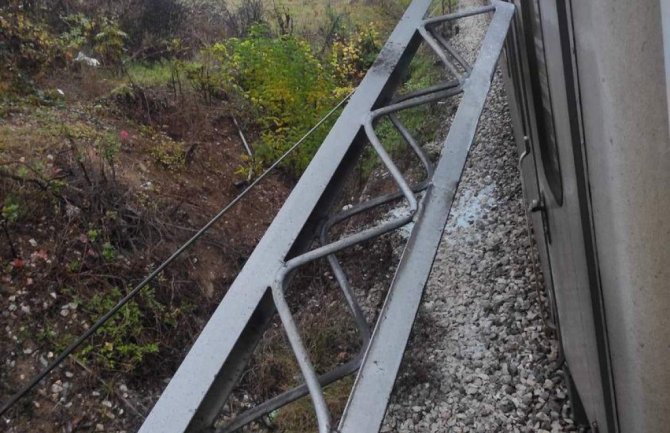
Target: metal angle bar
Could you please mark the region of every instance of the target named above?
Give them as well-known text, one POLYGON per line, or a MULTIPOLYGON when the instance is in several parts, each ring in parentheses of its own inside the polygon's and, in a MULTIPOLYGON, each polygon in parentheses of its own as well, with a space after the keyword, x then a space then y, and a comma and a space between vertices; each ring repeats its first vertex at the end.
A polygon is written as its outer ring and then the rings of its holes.
POLYGON ((432 49, 437 55, 443 63, 452 73, 457 79, 462 80, 460 71, 456 68, 446 55, 437 41, 424 25, 421 25, 418 30, 421 35, 426 42, 432 49))
POLYGON ((430 26, 440 24, 447 21, 451 21, 469 17, 472 16, 486 13, 495 11, 497 7, 494 3, 500 0, 494 0, 491 5, 483 6, 475 8, 467 9, 462 10, 457 12, 445 15, 433 17, 428 18, 424 20, 424 26, 430 26))
POLYGON ((284 295, 285 286, 284 288, 285 281, 283 279, 272 286, 272 295, 279 315, 300 369, 306 385, 313 402, 318 424, 319 433, 331 433, 331 415, 328 409, 321 386, 308 352, 300 336, 300 332, 294 319, 284 295))
MULTIPOLYGON (((331 433, 331 416, 316 372, 303 342, 298 328, 285 298, 287 278, 292 271, 305 264, 323 257, 332 255, 337 252, 394 230, 410 222, 419 207, 412 190, 403 178, 399 171, 395 166, 379 141, 369 136, 375 149, 385 163, 409 204, 409 208, 406 214, 394 220, 362 231, 310 251, 287 262, 285 268, 281 270, 275 284, 271 286, 273 298, 291 346, 312 399, 316 414, 320 433, 331 433)), ((365 125, 371 124, 371 120, 365 125)))
POLYGON ((408 64, 420 42, 416 29, 423 20, 432 0, 413 0, 382 50, 379 57, 370 69, 301 178, 192 347, 140 429, 140 433, 172 433, 197 432, 210 427, 239 377, 259 337, 254 324, 255 320, 263 320, 274 311, 263 302, 285 259, 297 247, 311 216, 319 211, 331 185, 337 181, 336 174, 359 138, 361 130, 361 119, 365 118, 378 102, 390 97, 398 82, 399 77, 408 64))
POLYGON ((495 11, 471 74, 464 82, 464 94, 445 142, 445 147, 425 196, 421 209, 388 294, 349 400, 339 426, 340 433, 366 433, 379 431, 420 301, 444 228, 490 86, 491 81, 514 11, 514 5, 494 0, 495 11))
POLYGON ((238 132, 238 134, 242 142, 246 152, 249 157, 253 157, 253 153, 250 145, 247 141, 245 136, 235 116, 232 116, 232 119, 235 126, 238 132))
POLYGON ((432 35, 442 46, 461 66, 465 71, 466 74, 469 74, 472 68, 465 58, 455 49, 451 45, 439 32, 433 32, 429 30, 432 35))
MULTIPOLYGON (((237 430, 271 412, 303 397, 309 393, 306 385, 302 384, 294 388, 268 400, 254 407, 249 409, 236 417, 228 424, 223 427, 217 429, 215 433, 231 433, 237 430)), ((324 374, 319 376, 319 382, 322 386, 326 386, 338 380, 355 373, 359 367, 364 354, 360 353, 356 357, 345 363, 324 374)))
POLYGON ((401 122, 396 115, 390 113, 389 118, 394 126, 406 142, 415 153, 423 166, 426 174, 425 179, 430 180, 433 175, 434 169, 433 165, 428 156, 414 138, 406 127, 401 122))
MULTIPOLYGON (((335 254, 329 254, 327 259, 340 286, 346 299, 347 303, 356 322, 362 338, 363 347, 366 347, 369 341, 371 331, 362 311, 355 298, 355 296, 344 271, 341 266, 335 254)), ((398 199, 402 197, 402 192, 398 193, 381 196, 381 200, 373 203, 362 203, 357 206, 353 214, 349 208, 347 212, 340 212, 333 215, 324 222, 320 231, 320 236, 321 244, 325 245, 331 242, 328 234, 333 225, 340 223, 345 220, 350 218, 356 214, 398 199)), ((395 115, 389 115, 391 121, 406 142, 418 157, 425 170, 425 179, 431 179, 434 170, 433 166, 429 158, 409 132, 395 115)), ((426 182, 423 182, 411 188, 413 193, 419 192, 425 188, 426 182)))
POLYGON ((424 95, 451 88, 458 87, 460 84, 459 80, 450 80, 452 81, 447 81, 431 86, 411 92, 398 96, 392 100, 392 104, 404 101, 415 97, 424 95))
POLYGON ((379 108, 371 113, 365 121, 366 131, 370 134, 375 135, 371 129, 373 124, 379 117, 432 102, 448 98, 456 95, 462 93, 462 87, 459 86, 454 88, 448 88, 440 91, 427 94, 408 99, 379 108))

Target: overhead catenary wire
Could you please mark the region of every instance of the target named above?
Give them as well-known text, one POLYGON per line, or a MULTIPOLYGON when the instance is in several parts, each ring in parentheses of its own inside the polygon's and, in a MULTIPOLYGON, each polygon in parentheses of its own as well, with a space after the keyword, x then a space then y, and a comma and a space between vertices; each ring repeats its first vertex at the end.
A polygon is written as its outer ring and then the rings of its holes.
POLYGON ((12 396, 0 409, 0 417, 4 414, 37 385, 52 371, 56 368, 86 340, 90 337, 124 306, 133 298, 179 256, 188 249, 201 237, 233 207, 239 202, 261 181, 280 164, 345 103, 354 93, 354 89, 342 99, 309 130, 242 191, 223 208, 187 241, 183 244, 169 257, 156 268, 143 280, 122 298, 117 304, 101 317, 57 356, 51 363, 35 376, 19 391, 12 396))

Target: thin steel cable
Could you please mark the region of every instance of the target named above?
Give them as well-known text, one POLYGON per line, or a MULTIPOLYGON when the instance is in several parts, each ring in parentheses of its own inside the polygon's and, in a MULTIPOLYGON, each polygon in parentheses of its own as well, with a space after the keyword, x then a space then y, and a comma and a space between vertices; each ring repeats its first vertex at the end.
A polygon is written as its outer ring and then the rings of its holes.
POLYGON ((5 403, 0 410, 0 416, 2 416, 51 372, 57 367, 87 339, 92 335, 129 301, 139 294, 142 289, 202 236, 225 214, 243 198, 262 180, 299 146, 351 97, 355 90, 354 89, 337 104, 294 144, 239 194, 223 208, 206 224, 159 266, 125 296, 111 309, 60 353, 58 357, 5 403))

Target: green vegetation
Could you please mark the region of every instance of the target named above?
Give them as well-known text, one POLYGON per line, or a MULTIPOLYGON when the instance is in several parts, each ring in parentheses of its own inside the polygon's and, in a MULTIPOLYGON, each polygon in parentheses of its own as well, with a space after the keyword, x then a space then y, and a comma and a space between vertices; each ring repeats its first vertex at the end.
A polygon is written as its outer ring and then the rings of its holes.
MULTIPOLYGON (((96 363, 105 368, 130 370, 142 362, 146 355, 158 353, 159 348, 158 343, 154 341, 144 341, 146 335, 144 321, 145 315, 137 302, 131 301, 97 332, 95 338, 87 343, 80 352, 80 357, 96 363)), ((79 299, 75 302, 87 313, 92 317, 100 317, 114 306, 122 296, 121 291, 116 287, 104 294, 97 294, 87 300, 79 299)), ((143 292, 141 301, 155 301, 153 291, 147 290, 143 292)))
POLYGON ((133 82, 142 87, 150 87, 167 86, 171 84, 173 77, 173 64, 164 61, 162 62, 147 63, 143 62, 133 62, 127 65, 127 72, 133 82))
MULTIPOLYGON (((246 126, 256 132, 254 141, 255 155, 240 167, 239 173, 243 178, 266 167, 309 129, 338 101, 350 91, 373 61, 381 45, 375 24, 367 23, 361 27, 343 18, 347 12, 338 12, 333 8, 325 8, 322 20, 329 30, 321 46, 273 23, 279 17, 278 5, 267 20, 261 14, 237 31, 243 35, 196 46, 178 38, 167 38, 153 45, 163 47, 162 54, 158 59, 123 59, 134 39, 127 35, 137 33, 131 28, 122 30, 123 15, 117 11, 108 16, 103 14, 90 17, 81 12, 62 15, 56 24, 34 23, 30 15, 21 9, 14 9, 3 23, 7 26, 6 35, 0 35, 0 54, 11 65, 17 65, 8 72, 22 78, 27 70, 31 77, 37 77, 46 67, 71 64, 77 52, 83 51, 96 55, 111 72, 123 69, 132 86, 120 82, 114 92, 149 105, 145 89, 169 88, 174 96, 183 99, 189 91, 195 92, 206 106, 233 100, 237 102, 236 110, 246 105, 248 111, 241 116, 247 119, 246 126), (10 44, 1 42, 17 36, 37 43, 34 49, 23 48, 10 50, 10 44), (33 66, 26 70, 25 63, 33 66)), ((307 165, 328 130, 325 125, 283 164, 288 173, 297 177, 307 165)), ((166 167, 171 169, 182 164, 182 157, 171 141, 161 140, 150 153, 166 167)), ((293 21, 291 5, 281 6, 286 21, 293 21)), ((36 90, 31 84, 20 88, 16 86, 11 90, 25 93, 36 90)), ((112 78, 104 71, 90 79, 112 78)), ((240 6, 235 14, 249 13, 242 10, 245 6, 240 6)))
MULTIPOLYGON (((241 38, 230 38, 203 48, 190 60, 173 60, 154 63, 131 63, 127 71, 134 84, 145 87, 170 86, 174 94, 183 94, 182 81, 187 81, 205 103, 211 106, 217 99, 235 98, 239 105, 250 107, 246 117, 253 117, 254 128, 259 131, 254 147, 255 151, 253 158, 245 158, 246 164, 237 172, 245 179, 250 173, 259 172, 273 162, 308 131, 334 105, 351 91, 355 83, 360 80, 380 49, 379 37, 373 26, 358 32, 349 39, 334 42, 330 54, 322 60, 315 54, 310 44, 300 38, 290 35, 275 36, 266 24, 257 24, 250 27, 248 36, 241 38)), ((333 123, 334 118, 315 133, 285 162, 284 167, 290 174, 299 175, 308 164, 333 123)), ((152 150, 152 155, 167 167, 174 167, 182 162, 172 143, 165 143, 152 150)), ((117 94, 125 90, 117 89, 117 94)))
POLYGON ((150 149, 150 153, 154 160, 164 168, 171 171, 177 171, 185 165, 186 152, 183 143, 174 140, 162 134, 156 133, 151 134, 153 144, 150 149))
MULTIPOLYGON (((262 132, 255 147, 254 164, 260 167, 268 166, 315 124, 321 116, 331 108, 347 89, 337 88, 334 78, 314 56, 308 44, 290 36, 271 38, 266 36, 263 27, 252 29, 250 37, 243 39, 233 39, 229 41, 228 50, 213 48, 224 56, 218 57, 222 64, 231 64, 234 81, 258 114, 258 123, 262 132)), ((300 173, 307 165, 329 129, 324 127, 310 137, 288 161, 287 165, 293 173, 300 173)))
POLYGON ((3 221, 7 223, 14 223, 18 220, 20 212, 20 207, 19 203, 15 199, 11 197, 7 197, 4 202, 1 213, 3 221))

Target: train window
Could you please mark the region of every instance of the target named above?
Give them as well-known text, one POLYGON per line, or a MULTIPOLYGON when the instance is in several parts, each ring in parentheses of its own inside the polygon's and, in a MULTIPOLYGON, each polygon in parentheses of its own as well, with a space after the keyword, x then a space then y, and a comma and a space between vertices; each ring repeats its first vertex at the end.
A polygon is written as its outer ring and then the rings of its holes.
POLYGON ((557 204, 562 206, 563 196, 563 189, 557 143, 554 124, 545 53, 544 47, 542 25, 540 15, 540 6, 537 0, 530 0, 522 3, 525 7, 525 22, 530 25, 530 31, 526 31, 531 84, 538 131, 540 155, 547 183, 557 204))

